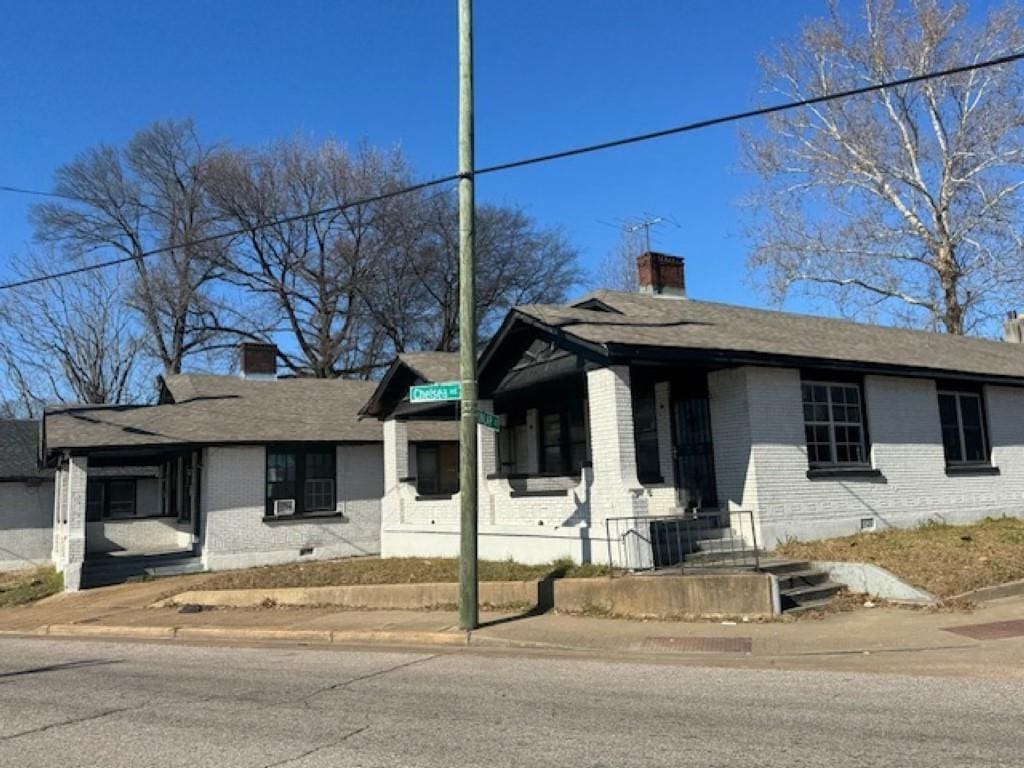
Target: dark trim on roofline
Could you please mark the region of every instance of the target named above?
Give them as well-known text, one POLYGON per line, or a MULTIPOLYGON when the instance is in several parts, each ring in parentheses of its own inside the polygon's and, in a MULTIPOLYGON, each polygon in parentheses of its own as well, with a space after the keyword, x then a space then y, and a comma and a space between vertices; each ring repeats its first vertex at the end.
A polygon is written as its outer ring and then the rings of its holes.
POLYGON ((380 405, 380 401, 390 385, 391 381, 394 377, 399 369, 404 365, 398 356, 396 357, 368 400, 360 409, 357 413, 358 418, 362 419, 372 417, 380 419, 379 414, 374 410, 379 410, 380 405))
POLYGON ((258 441, 196 442, 162 443, 119 445, 79 446, 59 446, 48 449, 47 461, 53 458, 58 454, 67 452, 72 455, 91 455, 95 453, 158 450, 169 452, 200 448, 235 447, 257 446, 264 447, 274 444, 314 444, 342 446, 354 446, 377 445, 383 442, 382 438, 371 440, 302 440, 282 439, 258 441))
POLYGON ((622 365, 638 362, 640 358, 656 362, 705 362, 724 366, 751 365, 763 367, 810 368, 826 370, 859 372, 869 374, 935 379, 940 378, 1017 386, 1024 386, 1024 377, 1018 377, 957 371, 946 369, 876 363, 739 351, 684 348, 651 347, 617 344, 608 344, 609 363, 622 365))

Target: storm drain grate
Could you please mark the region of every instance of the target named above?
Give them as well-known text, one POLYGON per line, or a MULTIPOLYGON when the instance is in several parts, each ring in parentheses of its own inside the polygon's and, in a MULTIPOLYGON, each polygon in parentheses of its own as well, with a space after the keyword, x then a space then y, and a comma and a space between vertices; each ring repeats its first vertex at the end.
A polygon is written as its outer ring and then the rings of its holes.
POLYGON ((645 639, 643 646, 644 650, 655 651, 713 653, 750 653, 752 649, 752 638, 748 637, 650 637, 645 639))
POLYGON ((1004 621, 944 628, 945 631, 958 634, 975 640, 988 640, 1018 637, 1024 636, 1024 620, 1010 620, 1004 621))

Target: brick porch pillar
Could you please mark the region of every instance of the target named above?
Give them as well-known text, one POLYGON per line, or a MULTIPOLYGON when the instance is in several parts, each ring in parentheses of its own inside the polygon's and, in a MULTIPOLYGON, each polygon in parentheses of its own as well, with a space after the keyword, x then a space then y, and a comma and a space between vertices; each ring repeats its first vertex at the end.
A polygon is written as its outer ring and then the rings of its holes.
POLYGON ((385 494, 397 489, 400 480, 409 476, 409 454, 408 431, 406 422, 395 419, 387 419, 383 425, 383 434, 385 494))
POLYGON ((647 500, 637 476, 632 401, 628 366, 615 366, 589 371, 587 375, 588 403, 592 461, 594 478, 591 500, 591 527, 604 535, 604 520, 609 517, 629 517, 647 514, 647 500))
POLYGON ((81 587, 82 570, 86 552, 86 492, 88 472, 88 458, 84 456, 72 456, 68 458, 61 492, 64 498, 66 520, 65 527, 65 538, 61 561, 58 565, 64 576, 64 586, 66 591, 78 591, 81 587))

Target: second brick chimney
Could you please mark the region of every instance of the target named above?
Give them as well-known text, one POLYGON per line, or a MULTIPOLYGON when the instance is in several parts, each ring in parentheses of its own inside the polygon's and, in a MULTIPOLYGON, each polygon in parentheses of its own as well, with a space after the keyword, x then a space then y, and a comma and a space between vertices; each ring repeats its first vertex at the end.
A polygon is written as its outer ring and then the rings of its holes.
POLYGON ((277 378, 277 346, 271 343, 246 341, 239 345, 240 374, 243 378, 271 380, 277 378))
POLYGON ((639 289, 641 293, 669 298, 686 298, 684 258, 656 252, 648 251, 637 258, 639 289))

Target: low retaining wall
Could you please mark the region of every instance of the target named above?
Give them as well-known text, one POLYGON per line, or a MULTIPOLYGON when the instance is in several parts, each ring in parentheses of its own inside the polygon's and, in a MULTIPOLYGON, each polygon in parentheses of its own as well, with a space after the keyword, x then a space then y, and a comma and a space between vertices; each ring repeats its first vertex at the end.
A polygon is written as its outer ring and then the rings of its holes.
POLYGON ((650 576, 630 576, 612 579, 565 579, 554 582, 554 604, 557 610, 569 612, 599 612, 635 618, 714 617, 735 616, 768 617, 776 614, 773 596, 773 578, 770 574, 739 573, 733 574, 650 576))
MULTIPOLYGON (((556 610, 570 613, 597 612, 636 618, 719 617, 730 616, 770 617, 777 613, 773 599, 773 579, 769 574, 734 574, 568 579, 516 582, 480 582, 479 601, 485 607, 525 610, 556 610)), ((416 610, 446 608, 457 604, 459 586, 455 583, 410 584, 238 590, 195 590, 182 592, 159 605, 194 604, 213 607, 255 608, 269 604, 284 606, 338 606, 346 608, 416 610)))
MULTIPOLYGON (((292 607, 333 606, 361 609, 413 610, 446 608, 456 605, 458 600, 458 583, 424 583, 412 584, 338 586, 298 588, 221 590, 195 590, 183 592, 163 602, 164 605, 194 604, 213 607, 255 608, 268 604, 292 607)), ((537 581, 480 582, 479 599, 481 604, 494 607, 531 608, 537 604, 539 587, 537 581)))

